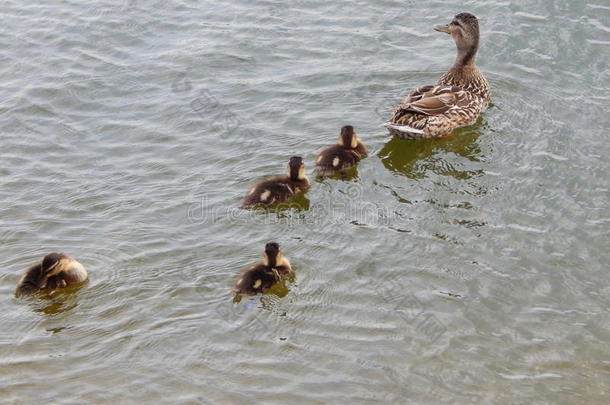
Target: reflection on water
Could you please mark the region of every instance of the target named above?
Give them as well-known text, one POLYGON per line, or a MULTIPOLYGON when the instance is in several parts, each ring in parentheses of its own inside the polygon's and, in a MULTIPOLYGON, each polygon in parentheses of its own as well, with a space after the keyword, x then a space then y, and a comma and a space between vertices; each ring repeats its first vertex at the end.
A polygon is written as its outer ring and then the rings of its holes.
POLYGON ((378 154, 383 164, 388 170, 402 174, 413 179, 420 179, 426 177, 428 171, 438 174, 465 180, 484 174, 482 170, 460 170, 454 165, 449 164, 447 160, 439 156, 443 153, 451 153, 472 161, 478 162, 482 160, 482 152, 477 142, 479 135, 475 128, 470 127, 464 129, 456 130, 453 135, 445 138, 421 140, 405 140, 394 138, 387 142, 378 154))
POLYGON ((352 181, 358 179, 358 165, 352 167, 330 175, 320 175, 316 176, 316 181, 319 183, 324 181, 324 179, 329 179, 345 181, 352 181))
MULTIPOLYGON (((289 287, 295 280, 295 274, 293 273, 285 279, 280 282, 274 284, 261 295, 254 296, 257 298, 261 297, 261 303, 264 305, 261 307, 266 308, 270 305, 264 303, 267 302, 262 300, 262 296, 269 295, 273 295, 282 298, 286 296, 290 291, 289 287)), ((238 294, 233 298, 233 302, 237 303, 241 302, 244 297, 251 298, 251 297, 238 294)))
POLYGON ((481 145, 485 138, 481 136, 488 131, 482 118, 475 125, 457 130, 449 137, 421 140, 404 140, 396 138, 390 139, 378 153, 384 168, 401 175, 394 180, 389 180, 379 185, 388 190, 398 203, 405 207, 399 211, 406 215, 405 220, 413 224, 399 227, 417 233, 421 232, 423 221, 414 213, 419 212, 419 216, 435 218, 436 227, 423 233, 428 237, 432 237, 439 241, 446 242, 462 247, 469 238, 475 238, 481 235, 480 228, 487 226, 487 221, 482 218, 476 207, 478 199, 487 195, 496 187, 496 178, 487 175, 486 152, 490 149, 481 145), (465 233, 462 229, 466 229, 470 232, 465 233))
POLYGON ((47 315, 55 315, 69 311, 78 306, 78 292, 89 283, 86 280, 85 282, 68 286, 54 290, 43 290, 33 295, 31 304, 33 312, 43 313, 47 315))
POLYGON ((246 208, 244 209, 249 210, 254 210, 254 212, 262 212, 270 214, 276 213, 280 218, 282 212, 294 210, 295 211, 305 211, 309 210, 310 206, 310 200, 306 197, 305 193, 300 193, 287 201, 275 204, 271 206, 257 206, 246 208))
POLYGON ((43 313, 47 315, 53 315, 69 311, 77 306, 76 302, 59 301, 54 299, 52 299, 49 304, 48 304, 42 308, 35 309, 36 312, 43 313))

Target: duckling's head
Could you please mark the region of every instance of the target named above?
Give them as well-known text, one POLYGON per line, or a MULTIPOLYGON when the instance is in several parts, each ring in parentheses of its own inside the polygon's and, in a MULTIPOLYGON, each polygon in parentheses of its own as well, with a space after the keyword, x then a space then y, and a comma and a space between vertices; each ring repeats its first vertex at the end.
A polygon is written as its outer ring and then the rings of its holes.
POLYGON ((302 157, 298 156, 294 156, 290 158, 290 160, 287 169, 287 174, 290 178, 290 179, 295 181, 302 180, 306 179, 305 168, 302 157))
POLYGON ((475 55, 479 45, 479 26, 477 17, 469 13, 461 13, 456 15, 450 23, 445 25, 440 25, 432 27, 437 31, 444 32, 452 36, 458 49, 458 59, 465 63, 469 62, 475 55))
POLYGON ((346 148, 350 148, 353 149, 357 147, 359 142, 359 139, 356 134, 353 127, 351 125, 347 125, 342 127, 341 132, 339 139, 339 144, 346 148))
POLYGON ((270 242, 265 245, 265 249, 264 251, 263 258, 265 266, 272 267, 277 267, 277 258, 281 253, 279 248, 279 244, 274 242, 270 242))
POLYGON ((41 274, 39 282, 39 287, 43 289, 46 285, 48 278, 56 275, 60 273, 66 269, 72 259, 70 256, 64 253, 51 253, 44 256, 41 265, 41 274))
POLYGON ((283 256, 280 250, 278 243, 272 242, 266 244, 264 253, 263 257, 265 266, 273 268, 277 267, 283 260, 283 256))

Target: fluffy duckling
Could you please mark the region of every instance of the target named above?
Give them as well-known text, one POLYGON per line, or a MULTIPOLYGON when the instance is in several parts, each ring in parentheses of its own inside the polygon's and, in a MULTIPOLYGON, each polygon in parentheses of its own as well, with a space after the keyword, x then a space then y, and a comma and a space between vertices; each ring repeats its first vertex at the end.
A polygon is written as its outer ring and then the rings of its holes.
POLYGON ((329 175, 334 174, 352 167, 360 160, 367 156, 367 150, 364 144, 359 138, 350 124, 342 127, 340 137, 339 135, 338 143, 323 150, 318 155, 315 162, 314 173, 318 175, 329 175))
POLYGON ((88 276, 86 270, 83 265, 70 256, 64 253, 51 253, 44 256, 41 262, 32 265, 27 269, 17 285, 16 294, 18 296, 30 295, 40 290, 51 290, 82 282, 86 280, 88 276))
POLYGON ((288 164, 287 174, 283 176, 274 176, 266 179, 252 186, 245 197, 242 207, 269 206, 286 201, 298 193, 308 190, 310 185, 309 180, 305 174, 305 168, 302 157, 297 156, 292 156, 288 164))
POLYGON ((290 275, 292 271, 290 263, 281 251, 277 243, 272 242, 266 244, 263 256, 263 262, 252 266, 246 269, 241 275, 236 283, 233 291, 237 294, 253 295, 264 292, 273 285, 283 280, 290 275))
POLYGON ((474 124, 481 113, 485 111, 490 101, 491 95, 490 85, 475 63, 475 59, 479 46, 479 26, 477 18, 469 13, 461 13, 456 15, 449 24, 434 27, 435 30, 451 35, 457 47, 457 57, 452 67, 441 77, 436 85, 423 86, 414 90, 400 102, 400 105, 396 107, 389 121, 384 125, 392 135, 405 139, 415 139, 448 136, 454 129, 474 124))

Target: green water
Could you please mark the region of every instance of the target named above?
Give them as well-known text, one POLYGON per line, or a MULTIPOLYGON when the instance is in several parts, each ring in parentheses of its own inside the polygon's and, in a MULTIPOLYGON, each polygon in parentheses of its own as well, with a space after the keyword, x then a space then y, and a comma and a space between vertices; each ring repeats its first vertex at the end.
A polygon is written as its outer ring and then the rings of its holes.
POLYGON ((39 5, 7 0, 2 5, 0 31, 0 243, 0 403, 311 404, 415 403, 420 404, 606 404, 610 394, 609 207, 610 168, 608 164, 610 7, 605 1, 444 2, 382 1, 104 1, 54 1, 39 5), (479 16, 482 35, 478 63, 492 85, 493 104, 477 124, 440 140, 408 141, 390 139, 382 126, 392 106, 411 88, 435 82, 453 61, 455 50, 451 39, 430 29, 464 10, 479 16), (301 154, 310 170, 316 152, 335 141, 341 125, 353 124, 371 154, 347 177, 317 180, 295 209, 274 214, 237 208, 249 185, 266 176, 283 172, 289 156, 301 154), (48 251, 70 252, 90 270, 89 284, 44 297, 17 300, 12 294, 21 271, 48 251), (287 289, 234 303, 229 289, 242 268, 260 260, 265 242, 278 241, 297 273, 287 289))

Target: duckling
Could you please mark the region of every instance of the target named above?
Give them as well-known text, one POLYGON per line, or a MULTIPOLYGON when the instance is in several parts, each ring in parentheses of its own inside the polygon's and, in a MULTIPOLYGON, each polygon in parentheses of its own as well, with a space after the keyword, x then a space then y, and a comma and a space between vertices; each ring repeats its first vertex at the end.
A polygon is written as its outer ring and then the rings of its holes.
POLYGON ((490 101, 491 95, 490 85, 475 63, 475 59, 479 46, 479 26, 477 18, 469 13, 460 13, 447 25, 432 27, 437 31, 446 33, 452 36, 457 48, 457 57, 452 67, 441 77, 436 85, 429 85, 415 89, 401 101, 399 106, 395 108, 389 122, 384 125, 392 135, 405 139, 414 139, 440 137, 450 134, 454 129, 475 123, 480 114, 486 110, 490 101))
POLYGON ((16 290, 16 296, 30 295, 40 290, 51 290, 82 282, 86 280, 88 276, 86 270, 83 265, 70 256, 64 253, 50 253, 43 257, 41 262, 31 265, 26 271, 18 283, 16 290))
POLYGON ((360 160, 367 156, 367 150, 364 144, 359 138, 350 124, 342 127, 340 136, 337 144, 326 148, 319 153, 316 159, 314 173, 318 175, 331 175, 354 166, 360 160))
POLYGON ((252 186, 245 197, 242 207, 269 206, 286 201, 298 193, 303 192, 309 189, 310 184, 309 180, 305 174, 305 168, 302 157, 294 156, 290 158, 287 169, 287 174, 284 176, 274 176, 266 179, 252 186))
POLYGON ((241 275, 236 283, 233 291, 237 294, 254 295, 264 292, 273 285, 282 281, 292 273, 292 269, 290 263, 281 251, 277 243, 273 242, 266 244, 263 256, 263 262, 252 266, 246 269, 241 275))

